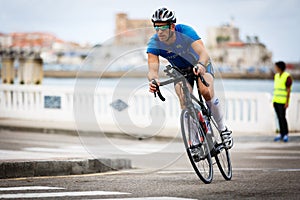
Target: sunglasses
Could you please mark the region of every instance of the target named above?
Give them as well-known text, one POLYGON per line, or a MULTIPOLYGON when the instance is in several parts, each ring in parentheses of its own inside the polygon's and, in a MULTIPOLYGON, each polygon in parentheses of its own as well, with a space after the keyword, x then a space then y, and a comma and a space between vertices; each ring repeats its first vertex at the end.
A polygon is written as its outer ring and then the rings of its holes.
POLYGON ((164 31, 170 28, 170 26, 168 25, 165 25, 161 26, 154 26, 154 29, 157 31, 162 30, 160 31, 164 31))

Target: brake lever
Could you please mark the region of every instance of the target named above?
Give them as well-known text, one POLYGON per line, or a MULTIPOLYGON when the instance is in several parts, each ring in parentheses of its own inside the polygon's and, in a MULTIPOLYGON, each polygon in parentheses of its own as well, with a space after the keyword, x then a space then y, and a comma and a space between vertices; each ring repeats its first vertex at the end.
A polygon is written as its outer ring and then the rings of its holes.
POLYGON ((155 79, 154 80, 153 78, 152 83, 156 85, 157 90, 158 91, 154 92, 154 96, 156 99, 156 92, 158 96, 162 101, 165 101, 165 99, 161 93, 159 87, 159 86, 155 79))

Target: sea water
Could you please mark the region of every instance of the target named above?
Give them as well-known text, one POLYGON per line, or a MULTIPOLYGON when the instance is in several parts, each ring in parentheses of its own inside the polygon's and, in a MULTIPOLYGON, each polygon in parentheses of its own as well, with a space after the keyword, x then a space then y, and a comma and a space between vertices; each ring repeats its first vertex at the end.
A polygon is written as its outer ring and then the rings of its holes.
MULTIPOLYGON (((274 82, 273 80, 257 79, 215 79, 215 87, 222 88, 226 91, 251 92, 264 92, 273 93, 273 86, 274 82)), ((127 88, 133 87, 134 89, 138 84, 142 84, 147 85, 149 81, 145 78, 107 78, 95 79, 93 78, 89 79, 85 79, 86 82, 90 81, 93 82, 97 82, 101 84, 101 87, 110 87, 114 88, 119 84, 126 85, 127 88)), ((43 79, 43 85, 49 85, 56 86, 54 85, 65 86, 75 86, 78 82, 78 80, 74 78, 47 78, 47 77, 43 79)), ((300 93, 300 80, 294 80, 292 87, 292 92, 300 93)))

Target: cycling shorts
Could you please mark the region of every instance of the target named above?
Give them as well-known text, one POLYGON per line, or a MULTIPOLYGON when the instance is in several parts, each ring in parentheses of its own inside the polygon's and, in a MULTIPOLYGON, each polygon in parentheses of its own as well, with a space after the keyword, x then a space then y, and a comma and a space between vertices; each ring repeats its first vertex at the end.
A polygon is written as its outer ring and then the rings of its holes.
MULTIPOLYGON (((184 69, 180 69, 184 74, 188 74, 186 78, 189 83, 193 89, 195 79, 196 77, 193 72, 193 67, 189 67, 184 69)), ((214 77, 215 77, 214 75, 214 71, 213 67, 211 63, 209 63, 206 68, 206 73, 208 73, 212 75, 214 77)), ((175 85, 179 82, 174 82, 174 86, 175 85)))

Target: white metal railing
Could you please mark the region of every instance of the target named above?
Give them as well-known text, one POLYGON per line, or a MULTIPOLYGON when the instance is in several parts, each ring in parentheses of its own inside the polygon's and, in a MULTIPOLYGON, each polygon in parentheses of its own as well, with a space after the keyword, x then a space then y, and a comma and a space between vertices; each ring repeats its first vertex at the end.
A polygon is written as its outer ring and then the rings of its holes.
MULTIPOLYGON (((78 92, 72 87, 45 86, 25 85, 0 85, 0 118, 20 119, 36 121, 53 121, 59 123, 70 122, 74 122, 79 129, 86 129, 80 124, 89 123, 94 123, 94 126, 86 126, 88 130, 97 130, 118 132, 123 133, 151 135, 158 133, 169 136, 178 134, 179 130, 179 122, 180 110, 178 101, 176 95, 168 90, 163 91, 166 98, 166 102, 162 102, 158 99, 154 99, 153 95, 142 89, 131 92, 126 91, 118 92, 114 91, 110 88, 98 88, 90 93, 83 90, 78 92), (128 107, 118 111, 118 110, 112 107, 112 103, 116 103, 119 107, 122 102, 127 104, 128 107)), ((268 134, 273 133, 276 129, 275 115, 271 101, 271 94, 267 93, 251 92, 225 92, 225 105, 226 109, 225 116, 227 125, 234 131, 238 133, 264 133, 268 134)), ((300 93, 292 93, 290 106, 287 113, 289 128, 292 131, 300 131, 300 93)))

